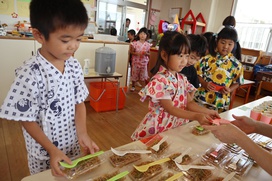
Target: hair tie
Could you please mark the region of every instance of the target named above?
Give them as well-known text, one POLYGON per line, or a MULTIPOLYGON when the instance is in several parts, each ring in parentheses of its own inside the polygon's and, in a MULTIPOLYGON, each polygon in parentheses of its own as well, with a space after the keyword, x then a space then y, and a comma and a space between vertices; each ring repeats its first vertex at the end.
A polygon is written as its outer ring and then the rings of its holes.
POLYGON ((218 35, 217 33, 213 33, 212 37, 213 35, 216 39, 218 35))

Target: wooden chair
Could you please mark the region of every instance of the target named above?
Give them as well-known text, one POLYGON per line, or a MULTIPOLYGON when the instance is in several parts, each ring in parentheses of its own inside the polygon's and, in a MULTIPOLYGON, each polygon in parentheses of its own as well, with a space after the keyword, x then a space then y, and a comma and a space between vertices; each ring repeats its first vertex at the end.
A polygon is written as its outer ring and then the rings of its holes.
POLYGON ((255 98, 255 100, 260 98, 264 96, 266 96, 261 94, 265 91, 266 91, 268 95, 270 95, 271 97, 272 93, 272 82, 261 81, 258 83, 256 95, 255 98))

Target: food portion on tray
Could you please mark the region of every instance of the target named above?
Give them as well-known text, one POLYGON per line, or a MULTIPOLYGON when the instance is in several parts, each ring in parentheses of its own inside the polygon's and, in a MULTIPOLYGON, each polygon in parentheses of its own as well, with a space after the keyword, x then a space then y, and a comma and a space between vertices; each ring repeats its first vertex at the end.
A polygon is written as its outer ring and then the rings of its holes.
POLYGON ((155 136, 146 143, 147 149, 147 150, 151 150, 152 154, 158 156, 160 156, 165 153, 168 149, 170 145, 168 140, 163 141, 159 146, 159 148, 156 152, 153 148, 152 150, 152 147, 160 142, 163 138, 162 136, 158 135, 155 136))
POLYGON ((139 160, 141 159, 141 155, 137 153, 129 153, 123 156, 120 156, 113 154, 109 157, 109 159, 111 163, 114 167, 122 167, 129 164, 139 160))
POLYGON ((192 134, 199 136, 200 135, 205 135, 209 133, 211 131, 204 128, 200 125, 196 125, 198 126, 194 126, 192 129, 192 134))
POLYGON ((100 165, 100 164, 105 160, 101 158, 97 156, 98 157, 89 158, 91 159, 84 160, 78 163, 75 167, 71 168, 64 168, 63 171, 68 179, 73 179, 79 177, 81 175, 91 171, 100 165))
POLYGON ((204 160, 216 166, 218 166, 225 160, 226 160, 230 159, 231 155, 230 151, 224 149, 224 144, 220 143, 222 144, 215 144, 210 148, 207 150, 206 151, 204 155, 202 156, 203 160, 204 160))
MULTIPOLYGON (((133 168, 129 175, 132 180, 137 181, 144 181, 149 180, 155 176, 159 174, 163 171, 163 169, 162 165, 158 164, 157 165, 151 166, 150 166, 147 171, 143 172, 138 171, 136 168, 133 168)), ((140 166, 145 165, 153 162, 151 161, 144 161, 146 162, 141 162, 141 163, 136 165, 136 166, 140 166)))

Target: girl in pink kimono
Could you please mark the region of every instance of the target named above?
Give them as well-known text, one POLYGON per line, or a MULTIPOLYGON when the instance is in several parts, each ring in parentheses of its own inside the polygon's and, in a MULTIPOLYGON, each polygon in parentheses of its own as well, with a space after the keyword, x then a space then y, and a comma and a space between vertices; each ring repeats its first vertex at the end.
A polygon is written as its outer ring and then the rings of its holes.
POLYGON ((148 82, 149 78, 148 74, 147 67, 149 60, 150 50, 151 44, 146 41, 147 40, 148 30, 148 29, 144 27, 142 28, 141 28, 137 34, 136 39, 136 41, 134 41, 131 43, 130 52, 132 56, 132 67, 131 72, 132 86, 130 90, 131 92, 135 91, 135 85, 137 81, 140 81, 146 84, 148 82))
POLYGON ((210 121, 215 118, 220 118, 217 112, 200 106, 195 103, 190 95, 196 90, 188 81, 186 77, 179 73, 186 65, 190 51, 190 45, 187 39, 184 35, 177 32, 166 31, 159 44, 158 59, 156 65, 152 70, 154 75, 149 82, 139 93, 141 97, 141 101, 143 101, 147 98, 149 98, 149 110, 148 112, 135 131, 131 136, 132 140, 137 140, 180 126, 189 122, 189 120, 197 120, 201 124, 210 124, 210 121))

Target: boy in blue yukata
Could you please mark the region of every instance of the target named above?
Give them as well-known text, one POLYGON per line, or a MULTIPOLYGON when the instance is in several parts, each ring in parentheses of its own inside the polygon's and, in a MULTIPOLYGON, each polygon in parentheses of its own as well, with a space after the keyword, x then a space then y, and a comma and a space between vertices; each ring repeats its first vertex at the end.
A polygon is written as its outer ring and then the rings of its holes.
POLYGON ((88 23, 88 18, 86 10, 83 4, 80 0, 32 0, 30 4, 30 19, 34 38, 41 44, 41 48, 37 51, 37 55, 32 57, 16 70, 16 77, 0 110, 0 117, 5 119, 19 121, 22 123, 27 152, 28 152, 28 163, 31 175, 51 168, 53 176, 64 176, 64 173, 60 170, 59 162, 64 161, 71 164, 70 158, 79 155, 82 149, 83 154, 93 153, 99 150, 98 146, 94 143, 88 135, 86 125, 86 110, 84 102, 88 94, 88 90, 85 84, 81 66, 77 60, 72 56, 78 48, 85 29, 88 23))

